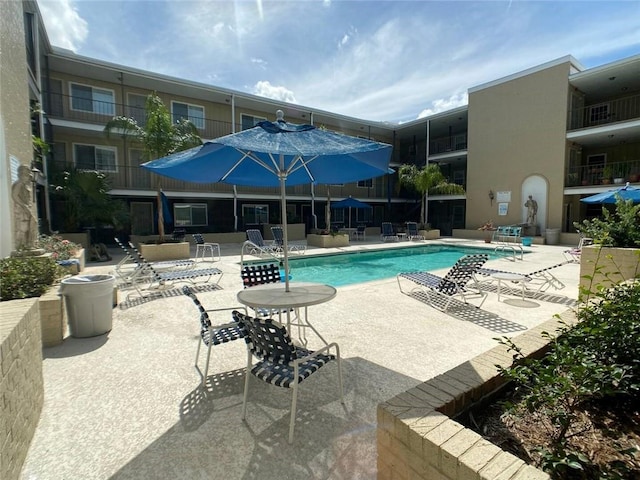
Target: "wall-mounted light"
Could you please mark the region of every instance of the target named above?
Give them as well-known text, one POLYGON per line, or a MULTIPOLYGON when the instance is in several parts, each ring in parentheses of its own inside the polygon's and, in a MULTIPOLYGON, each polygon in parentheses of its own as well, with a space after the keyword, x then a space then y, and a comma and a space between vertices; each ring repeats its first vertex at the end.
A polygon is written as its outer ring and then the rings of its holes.
POLYGON ((495 197, 494 192, 490 189, 488 194, 490 199, 491 204, 491 206, 495 197))

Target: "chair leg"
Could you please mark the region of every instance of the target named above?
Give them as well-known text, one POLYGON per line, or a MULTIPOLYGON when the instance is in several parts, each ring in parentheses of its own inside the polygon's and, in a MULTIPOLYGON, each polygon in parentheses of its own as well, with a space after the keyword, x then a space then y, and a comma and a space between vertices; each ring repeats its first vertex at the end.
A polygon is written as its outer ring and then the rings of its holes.
POLYGON ((342 371, 341 364, 341 359, 340 354, 339 347, 336 343, 336 358, 338 373, 337 377, 338 379, 338 385, 340 396, 340 400, 343 405, 345 404, 344 398, 343 383, 342 371))
POLYGON ((297 396, 299 383, 298 382, 298 369, 296 364, 294 375, 296 379, 293 384, 292 400, 290 420, 289 435, 288 443, 292 445, 294 432, 296 414, 297 404, 297 396))
POLYGON ((249 385, 249 381, 251 366, 252 355, 251 352, 248 352, 248 357, 247 366, 245 374, 245 381, 243 399, 242 415, 241 417, 244 421, 246 417, 246 407, 248 395, 249 385))
POLYGON ((208 347, 206 362, 203 378, 203 387, 207 386, 206 385, 206 381, 208 373, 209 364, 210 360, 211 350, 212 345, 210 340, 208 347))

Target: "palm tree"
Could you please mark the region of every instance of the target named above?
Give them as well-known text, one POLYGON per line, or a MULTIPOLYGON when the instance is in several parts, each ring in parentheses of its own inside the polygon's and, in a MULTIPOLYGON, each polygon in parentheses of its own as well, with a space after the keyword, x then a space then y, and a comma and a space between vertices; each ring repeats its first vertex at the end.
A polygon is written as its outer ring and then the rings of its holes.
MULTIPOLYGON (((157 94, 153 91, 147 98, 145 105, 145 126, 140 126, 134 118, 122 116, 116 116, 106 124, 104 130, 108 138, 115 132, 125 138, 131 138, 143 146, 143 156, 145 160, 151 160, 166 156, 176 152, 188 149, 202 144, 201 138, 195 125, 187 119, 182 118, 173 124, 169 111, 157 94)), ((162 213, 163 209, 160 192, 160 179, 158 178, 157 186, 158 194, 158 232, 161 242, 164 238, 164 223, 162 213)))
POLYGON ((426 199, 428 194, 464 194, 465 192, 463 187, 457 184, 448 182, 446 178, 442 173, 439 166, 433 162, 424 167, 420 168, 412 164, 405 164, 400 167, 399 172, 400 184, 415 188, 421 194, 421 210, 420 219, 423 223, 427 224, 426 207, 426 199))

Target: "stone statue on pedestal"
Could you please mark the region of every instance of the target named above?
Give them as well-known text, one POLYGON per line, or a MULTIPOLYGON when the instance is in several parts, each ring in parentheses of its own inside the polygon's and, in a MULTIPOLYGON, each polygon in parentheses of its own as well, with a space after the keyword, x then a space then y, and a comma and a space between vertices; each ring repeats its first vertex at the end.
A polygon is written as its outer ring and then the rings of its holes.
POLYGON ((523 206, 527 207, 527 217, 526 221, 527 225, 532 226, 536 226, 538 205, 536 200, 533 199, 532 195, 529 195, 528 199, 523 206))
POLYGON ((41 254, 43 250, 36 250, 35 247, 38 231, 37 221, 33 211, 33 203, 32 176, 30 168, 25 165, 18 166, 18 178, 12 186, 12 197, 14 205, 14 238, 16 250, 25 253, 30 251, 35 255, 41 254))

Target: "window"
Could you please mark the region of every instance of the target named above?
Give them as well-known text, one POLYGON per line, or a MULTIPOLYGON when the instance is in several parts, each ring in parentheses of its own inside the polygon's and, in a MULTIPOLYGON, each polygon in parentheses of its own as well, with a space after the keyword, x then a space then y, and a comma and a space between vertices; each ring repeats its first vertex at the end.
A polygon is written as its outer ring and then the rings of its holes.
POLYGON ((146 98, 144 95, 129 93, 128 96, 128 105, 127 110, 128 116, 136 120, 137 124, 143 128, 146 124, 146 114, 145 110, 146 98))
POLYGON ((70 84, 71 96, 71 109, 74 110, 94 113, 111 116, 115 116, 114 93, 112 90, 101 89, 89 86, 77 84, 70 84))
POLYGON ((241 117, 241 121, 242 125, 241 126, 242 130, 246 130, 247 129, 252 128, 262 121, 266 121, 266 118, 253 116, 242 114, 241 117))
POLYGON ((182 119, 188 120, 195 125, 197 129, 203 130, 205 126, 204 123, 204 107, 196 105, 176 102, 172 102, 172 113, 173 121, 177 122, 182 119))
POLYGON ((589 108, 589 116, 590 124, 597 124, 606 123, 609 119, 609 103, 594 105, 589 108))
POLYGON ((356 215, 356 222, 359 223, 368 223, 372 222, 372 217, 373 209, 369 208, 366 208, 362 209, 355 209, 356 215))
POLYGON ((242 206, 242 213, 244 224, 257 224, 268 223, 269 215, 269 210, 268 205, 246 204, 242 206))
POLYGON ((208 225, 207 216, 207 204, 174 204, 174 223, 175 227, 194 226, 204 226, 208 225))
POLYGON ((83 170, 95 170, 105 172, 117 172, 116 155, 116 148, 112 147, 96 146, 92 145, 74 144, 74 161, 77 168, 83 170))
POLYGON ((366 180, 358 181, 357 186, 363 188, 372 188, 373 186, 372 179, 370 179, 366 180))

